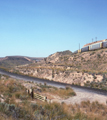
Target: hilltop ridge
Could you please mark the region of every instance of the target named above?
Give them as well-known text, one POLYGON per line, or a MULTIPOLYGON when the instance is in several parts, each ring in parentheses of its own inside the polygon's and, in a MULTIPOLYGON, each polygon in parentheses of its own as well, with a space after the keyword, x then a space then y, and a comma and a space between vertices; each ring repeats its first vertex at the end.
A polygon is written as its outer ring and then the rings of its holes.
POLYGON ((39 61, 43 59, 41 56, 41 58, 37 57, 39 58, 35 57, 32 57, 22 56, 5 56, 7 57, 0 58, 0 66, 8 68, 6 67, 13 67, 19 65, 29 64, 33 63, 37 61, 39 61))

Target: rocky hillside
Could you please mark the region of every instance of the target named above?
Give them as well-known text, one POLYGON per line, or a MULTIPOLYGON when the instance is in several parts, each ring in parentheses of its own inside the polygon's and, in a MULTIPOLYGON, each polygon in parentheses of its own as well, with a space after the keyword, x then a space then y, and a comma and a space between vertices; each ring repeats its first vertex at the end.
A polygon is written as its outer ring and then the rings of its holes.
POLYGON ((57 63, 58 62, 60 57, 67 56, 71 56, 72 54, 72 52, 68 50, 61 52, 57 52, 51 55, 44 59, 46 62, 47 63, 57 63))
POLYGON ((58 55, 58 53, 56 53, 48 57, 47 56, 46 63, 47 63, 59 66, 65 66, 65 68, 69 68, 71 70, 83 71, 88 72, 102 73, 107 72, 107 47, 106 49, 102 49, 94 51, 90 51, 81 53, 73 54, 69 55, 71 54, 58 55))
POLYGON ((19 74, 29 75, 30 76, 47 79, 61 82, 66 83, 92 87, 96 88, 103 89, 107 90, 107 72, 106 68, 107 64, 107 49, 100 49, 100 50, 84 52, 85 53, 80 53, 74 54, 70 52, 67 52, 69 54, 62 54, 66 52, 56 53, 51 55, 45 59, 39 62, 27 65, 27 66, 20 66, 10 70, 11 72, 15 72, 19 74))

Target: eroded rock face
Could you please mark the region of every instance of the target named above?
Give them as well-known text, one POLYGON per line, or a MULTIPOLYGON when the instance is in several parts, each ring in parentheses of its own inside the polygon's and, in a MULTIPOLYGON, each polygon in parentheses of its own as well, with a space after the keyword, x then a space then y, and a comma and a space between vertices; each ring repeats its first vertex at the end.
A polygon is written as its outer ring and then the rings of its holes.
POLYGON ((18 68, 18 69, 20 72, 21 73, 27 75, 29 75, 40 78, 47 79, 60 82, 71 84, 73 83, 76 84, 81 84, 83 87, 84 83, 90 82, 91 83, 92 81, 99 82, 97 81, 101 82, 103 79, 103 75, 99 75, 95 74, 93 75, 88 73, 84 73, 75 71, 63 71, 52 69, 40 68, 36 68, 32 70, 30 69, 26 70, 28 69, 22 69, 18 68))

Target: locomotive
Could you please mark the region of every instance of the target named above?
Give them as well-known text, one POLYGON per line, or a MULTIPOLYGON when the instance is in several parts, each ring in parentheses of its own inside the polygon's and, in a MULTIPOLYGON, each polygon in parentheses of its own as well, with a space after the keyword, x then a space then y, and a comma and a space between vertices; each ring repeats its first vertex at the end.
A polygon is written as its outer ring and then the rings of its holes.
POLYGON ((83 52, 90 51, 103 48, 107 48, 107 39, 103 39, 105 40, 98 41, 84 45, 81 49, 75 51, 72 53, 78 53, 83 52))

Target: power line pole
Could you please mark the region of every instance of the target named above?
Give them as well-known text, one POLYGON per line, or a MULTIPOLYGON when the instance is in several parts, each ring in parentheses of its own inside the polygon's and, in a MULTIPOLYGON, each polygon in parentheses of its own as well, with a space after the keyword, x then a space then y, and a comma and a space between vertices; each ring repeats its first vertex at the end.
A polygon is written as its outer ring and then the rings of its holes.
POLYGON ((97 42, 97 37, 95 37, 95 38, 97 42))

